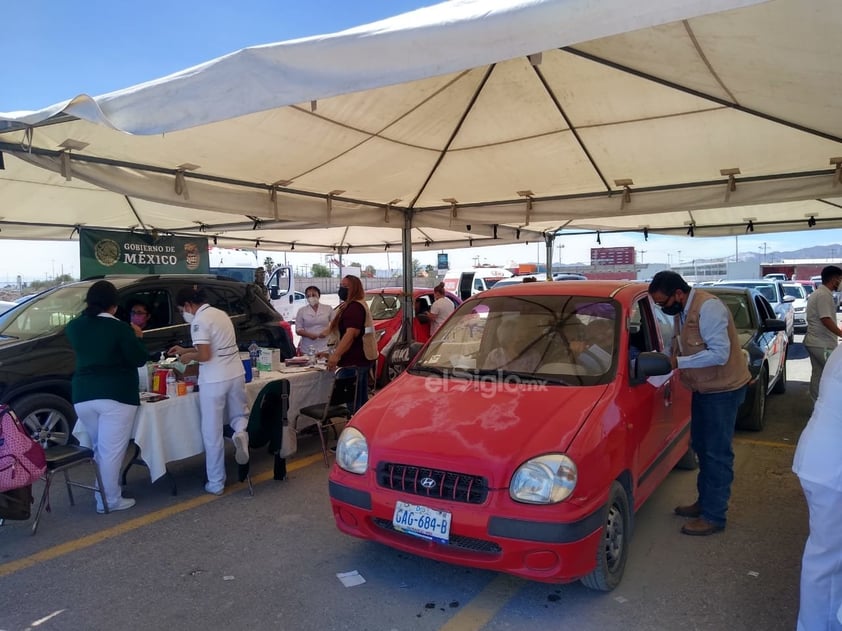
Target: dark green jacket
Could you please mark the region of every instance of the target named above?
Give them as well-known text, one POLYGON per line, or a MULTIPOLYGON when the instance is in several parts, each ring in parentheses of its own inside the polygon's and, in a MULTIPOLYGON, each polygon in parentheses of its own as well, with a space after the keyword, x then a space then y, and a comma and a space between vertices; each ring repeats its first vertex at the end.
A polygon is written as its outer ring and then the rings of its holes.
POLYGON ((98 399, 108 399, 131 405, 139 405, 139 384, 137 368, 144 365, 148 357, 148 352, 142 341, 138 339, 130 325, 111 317, 88 316, 83 314, 69 323, 66 328, 66 334, 75 352, 76 367, 72 379, 72 398, 74 403, 98 399))

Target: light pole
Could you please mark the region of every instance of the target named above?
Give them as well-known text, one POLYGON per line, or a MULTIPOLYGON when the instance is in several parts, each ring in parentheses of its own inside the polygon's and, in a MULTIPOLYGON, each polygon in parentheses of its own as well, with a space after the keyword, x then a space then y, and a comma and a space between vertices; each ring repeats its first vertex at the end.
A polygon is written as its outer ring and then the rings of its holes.
POLYGON ((643 255, 648 251, 644 250, 639 250, 636 252, 638 252, 640 259, 638 262, 638 263, 643 264, 643 255))

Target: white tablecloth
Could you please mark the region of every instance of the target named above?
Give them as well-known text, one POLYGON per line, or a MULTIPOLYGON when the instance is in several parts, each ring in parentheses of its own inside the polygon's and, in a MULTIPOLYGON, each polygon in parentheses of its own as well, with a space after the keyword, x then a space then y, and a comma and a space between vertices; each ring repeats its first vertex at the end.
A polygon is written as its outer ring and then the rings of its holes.
MULTIPOLYGON (((166 475, 166 463, 191 457, 204 452, 200 426, 199 398, 197 392, 182 396, 166 399, 158 402, 141 404, 136 415, 131 437, 140 449, 140 457, 148 467, 152 481, 166 475)), ((331 377, 322 370, 308 370, 304 371, 263 373, 260 377, 245 385, 249 407, 253 404, 262 387, 271 381, 285 379, 290 380, 290 396, 288 418, 293 424, 301 407, 321 402, 329 396, 331 377)), ((72 433, 81 445, 90 447, 92 442, 83 425, 77 422, 72 433)))

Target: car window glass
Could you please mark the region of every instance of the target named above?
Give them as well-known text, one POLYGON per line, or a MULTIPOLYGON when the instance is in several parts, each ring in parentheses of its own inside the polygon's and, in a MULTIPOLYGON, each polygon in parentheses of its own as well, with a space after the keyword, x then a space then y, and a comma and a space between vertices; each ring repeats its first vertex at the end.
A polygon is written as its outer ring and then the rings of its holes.
POLYGON ((462 304, 443 326, 418 359, 417 366, 460 371, 468 378, 471 374, 496 375, 501 378, 511 374, 559 377, 566 383, 589 385, 609 382, 616 365, 615 341, 617 337, 617 305, 613 300, 573 296, 498 296, 462 304))
POLYGON ((173 311, 169 292, 162 289, 155 289, 145 288, 145 289, 121 295, 116 316, 120 319, 129 322, 129 305, 136 301, 142 302, 147 308, 150 318, 145 330, 150 330, 172 325, 172 315, 173 311))
POLYGON ((791 296, 797 299, 804 297, 804 291, 800 285, 783 285, 784 296, 791 296))
POLYGON ((401 311, 401 302, 399 296, 392 294, 380 293, 382 294, 367 294, 366 298, 373 320, 386 320, 394 317, 401 311))
POLYGON ((761 296, 756 296, 755 301, 759 315, 762 320, 773 318, 777 318, 777 315, 774 311, 770 304, 761 296))
POLYGON ((663 313, 662 309, 656 308, 652 310, 663 346, 663 353, 671 354, 672 340, 675 336, 674 317, 663 313))
MULTIPOLYGON (((227 287, 211 286, 203 287, 208 304, 223 311, 233 318, 233 317, 245 315, 248 311, 244 299, 243 301, 244 292, 237 292, 227 287)), ((247 286, 243 284, 243 289, 247 286)))
POLYGON ((81 313, 85 306, 84 300, 89 284, 62 287, 44 294, 27 302, 20 308, 0 319, 0 336, 25 340, 31 339, 61 330, 71 320, 81 313))
POLYGON ((746 300, 746 296, 742 294, 718 294, 718 298, 728 307, 737 330, 749 330, 755 328, 751 320, 751 316, 748 304, 746 300))

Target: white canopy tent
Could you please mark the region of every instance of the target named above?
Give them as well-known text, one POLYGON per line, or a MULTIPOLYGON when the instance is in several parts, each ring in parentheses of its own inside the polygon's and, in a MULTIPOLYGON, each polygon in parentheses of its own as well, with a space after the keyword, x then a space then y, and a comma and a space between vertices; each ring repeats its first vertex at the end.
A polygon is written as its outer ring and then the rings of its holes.
POLYGON ((336 34, 249 48, 165 78, 95 98, 80 96, 40 111, 0 114, 0 198, 0 238, 74 239, 76 226, 149 230, 183 235, 204 233, 222 246, 257 244, 267 250, 367 252, 414 247, 450 248, 534 240, 559 231, 623 231, 710 236, 842 226, 842 68, 842 13, 831 0, 651 0, 641 5, 619 0, 462 0, 437 5, 336 34))

